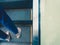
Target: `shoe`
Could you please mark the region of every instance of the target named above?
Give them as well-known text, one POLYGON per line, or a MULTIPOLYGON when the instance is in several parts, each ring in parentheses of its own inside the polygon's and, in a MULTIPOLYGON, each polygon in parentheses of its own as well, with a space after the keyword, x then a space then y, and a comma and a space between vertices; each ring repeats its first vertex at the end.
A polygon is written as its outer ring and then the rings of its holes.
POLYGON ((16 34, 16 38, 20 38, 21 36, 21 28, 18 27, 17 30, 18 28, 18 33, 16 34))
POLYGON ((5 40, 9 42, 11 40, 11 36, 9 31, 6 32, 6 33, 8 36, 5 40))

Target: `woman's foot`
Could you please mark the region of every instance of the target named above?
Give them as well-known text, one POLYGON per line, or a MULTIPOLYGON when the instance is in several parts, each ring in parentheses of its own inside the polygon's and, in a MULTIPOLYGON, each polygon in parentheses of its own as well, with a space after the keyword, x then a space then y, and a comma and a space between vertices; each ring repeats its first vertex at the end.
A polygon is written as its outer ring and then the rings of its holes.
POLYGON ((8 36, 5 40, 9 42, 11 40, 11 36, 9 31, 6 32, 6 33, 8 36))
POLYGON ((16 35, 17 38, 20 38, 21 36, 21 28, 18 27, 17 30, 18 28, 18 33, 16 35))

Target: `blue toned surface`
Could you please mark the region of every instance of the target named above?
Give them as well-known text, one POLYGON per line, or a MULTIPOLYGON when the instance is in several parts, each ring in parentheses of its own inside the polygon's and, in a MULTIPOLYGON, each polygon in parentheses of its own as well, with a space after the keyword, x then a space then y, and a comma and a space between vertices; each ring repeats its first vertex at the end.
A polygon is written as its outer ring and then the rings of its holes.
POLYGON ((29 9, 12 9, 10 10, 6 10, 6 12, 13 21, 22 20, 30 20, 31 14, 31 10, 29 9))
POLYGON ((23 0, 0 0, 0 2, 5 2, 16 1, 25 1, 23 0))
POLYGON ((1 4, 4 8, 5 9, 32 9, 33 6, 32 5, 33 0, 18 0, 20 1, 16 0, 18 1, 8 0, 10 1, 0 1, 0 6, 1 4))
MULTIPOLYGON (((3 40, 0 44, 1 45, 5 44, 6 45, 7 44, 12 45, 16 44, 14 45, 20 45, 18 44, 23 45, 29 45, 33 42, 30 41, 31 37, 30 39, 31 35, 30 36, 31 32, 30 34, 31 29, 30 31, 30 26, 17 26, 18 29, 18 27, 22 28, 22 34, 20 38, 18 39, 16 38, 12 32, 10 32, 12 36, 12 39, 9 43, 3 40)), ((5 31, 5 33, 8 29, 2 27, 1 29, 5 31)))
MULTIPOLYGON (((30 32, 31 30, 30 30, 30 26, 26 26, 24 25, 24 26, 17 26, 22 28, 22 32, 21 32, 22 33, 22 36, 18 40, 11 31, 12 39, 10 42, 7 42, 3 40, 3 41, 0 42, 0 45, 31 45, 33 43, 31 42, 31 38, 30 37, 31 37, 31 34, 30 34, 31 32, 30 32)), ((30 15, 31 15, 31 13, 29 9, 23 9, 23 10, 20 10, 20 9, 16 10, 15 9, 6 10, 7 13, 9 15, 13 21, 16 21, 17 22, 18 20, 24 20, 25 21, 25 20, 30 20, 30 15)), ((7 3, 5 3, 3 2, 3 3, 0 3, 1 4, 6 8, 6 7, 9 8, 10 7, 10 8, 19 7, 20 8, 22 6, 23 7, 25 8, 25 6, 27 7, 30 7, 30 3, 28 2, 28 3, 23 2, 23 6, 22 5, 20 7, 19 6, 17 6, 18 4, 22 4, 22 3, 21 3, 20 2, 16 4, 16 2, 13 2, 13 3, 12 2, 7 2, 7 3), (14 4, 15 6, 11 5, 14 4), (26 4, 26 5, 24 5, 24 4, 26 4), (26 6, 29 5, 29 6, 26 6), (8 3, 9 3, 9 4, 8 3), (28 3, 29 3, 29 4, 28 3)), ((2 28, 2 30, 4 29, 4 31, 7 31, 8 29, 2 28)))
MULTIPOLYGON (((17 26, 23 29, 21 29, 22 30, 22 35, 20 39, 16 39, 15 37, 11 31, 12 39, 10 43, 8 43, 9 42, 3 41, 1 42, 1 45, 3 45, 3 44, 10 44, 10 45, 14 45, 15 44, 19 45, 19 44, 24 45, 23 43, 25 43, 25 45, 30 45, 31 44, 30 37, 31 37, 30 32, 31 30, 30 30, 30 26, 17 26), (13 42, 13 43, 12 42, 13 42), (22 44, 21 43, 22 43, 22 44)), ((29 21, 30 20, 30 13, 31 13, 29 9, 26 9, 26 10, 6 10, 7 13, 9 15, 9 17, 11 17, 12 20, 17 22, 18 21, 17 25, 19 23, 19 21, 26 21, 27 20, 29 21), (18 20, 20 20, 18 21, 18 20), (19 17, 19 18, 18 17, 19 17), (22 18, 22 19, 21 18, 22 18)), ((2 28, 3 31, 7 31, 8 29, 2 28)), ((23 22, 22 22, 23 23, 23 22)), ((28 23, 28 22, 27 22, 28 23)), ((20 24, 19 25, 20 25, 20 24)))
POLYGON ((18 33, 18 31, 15 25, 8 15, 6 13, 4 10, 4 8, 0 6, 0 24, 1 24, 5 27, 9 29, 9 31, 11 31, 16 34, 18 33))
POLYGON ((39 39, 36 35, 33 40, 33 45, 39 45, 39 41, 38 43, 39 39))

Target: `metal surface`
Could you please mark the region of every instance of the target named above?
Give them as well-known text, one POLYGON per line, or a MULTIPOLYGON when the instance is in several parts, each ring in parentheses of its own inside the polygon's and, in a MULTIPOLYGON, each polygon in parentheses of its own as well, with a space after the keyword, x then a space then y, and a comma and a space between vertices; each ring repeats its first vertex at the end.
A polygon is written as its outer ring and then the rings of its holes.
POLYGON ((39 45, 39 36, 40 26, 39 19, 40 21, 40 17, 39 14, 40 16, 39 11, 39 0, 33 0, 33 45, 39 45))

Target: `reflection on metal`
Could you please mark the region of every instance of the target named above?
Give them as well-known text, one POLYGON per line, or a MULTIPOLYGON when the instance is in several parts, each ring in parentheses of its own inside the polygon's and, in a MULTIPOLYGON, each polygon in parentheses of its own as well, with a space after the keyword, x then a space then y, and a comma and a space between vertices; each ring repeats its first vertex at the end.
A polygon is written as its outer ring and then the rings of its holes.
MULTIPOLYGON (((32 45, 32 28, 31 28, 32 27, 32 20, 31 20, 31 17, 30 20, 20 20, 18 21, 18 20, 13 21, 16 24, 17 28, 19 27, 19 28, 21 28, 21 33, 22 34, 21 37, 19 39, 16 39, 14 35, 12 32, 10 32, 11 33, 12 39, 9 43, 10 45, 12 45, 12 42, 14 44, 16 43, 18 45, 19 43, 24 43, 28 45, 32 45), (24 25, 24 24, 26 24, 24 25), (23 24, 23 25, 22 24, 23 24)), ((3 45, 4 43, 7 44, 8 42, 6 42, 5 40, 2 40, 0 41, 1 42, 1 45, 3 45)), ((2 28, 2 30, 4 30, 6 32, 8 29, 2 28)), ((28 17, 27 19, 29 19, 28 17)), ((30 13, 29 13, 30 14, 30 13)), ((30 15, 29 16, 30 16, 30 15)), ((18 18, 18 17, 17 17, 18 18)))
POLYGON ((31 9, 8 9, 6 10, 5 10, 9 17, 14 21, 19 21, 17 20, 21 21, 19 20, 25 20, 23 21, 28 20, 32 20, 30 19, 31 17, 31 9), (18 17, 18 18, 17 19, 17 17, 18 17))
MULTIPOLYGON (((18 43, 16 44, 21 43, 32 43, 31 40, 31 31, 33 31, 29 29, 31 29, 31 26, 27 26, 17 25, 17 28, 21 28, 21 36, 18 40, 13 33, 14 32, 10 32, 12 37, 12 41, 11 39, 10 43, 18 43)), ((4 29, 2 26, 2 30, 6 32, 8 29, 7 30, 4 26, 4 29)), ((1 39, 2 44, 3 43, 8 43, 4 40, 2 41, 1 39)))
POLYGON ((38 9, 39 11, 38 6, 38 2, 40 1, 36 0, 33 0, 33 45, 39 45, 39 33, 38 30, 39 32, 38 26, 39 28, 38 24, 39 26, 38 21, 38 9))
POLYGON ((38 38, 37 41, 38 39, 38 44, 40 45, 40 0, 38 0, 38 38))
MULTIPOLYGON (((11 2, 13 1, 9 2, 11 1, 7 2, 0 2, 0 5, 2 5, 7 13, 11 18, 15 24, 18 29, 18 27, 21 28, 21 35, 19 36, 21 36, 18 40, 13 33, 13 32, 10 31, 12 38, 13 39, 9 42, 4 41, 6 40, 0 40, 1 44, 0 42, 0 45, 8 45, 6 44, 13 45, 32 45, 32 38, 33 40, 32 35, 33 37, 32 32, 33 34, 32 30, 33 32, 32 28, 33 28, 32 26, 33 24, 32 25, 33 21, 32 17, 33 19, 32 15, 33 17, 32 12, 32 0, 28 1, 30 0, 25 0, 27 1, 15 1, 11 2), (23 12, 22 10, 23 8, 23 12), (19 4, 20 4, 20 5, 19 6, 19 4), (17 10, 16 11, 16 9, 17 9, 17 10), (14 18, 14 16, 15 16, 15 17, 14 18)), ((7 29, 4 27, 5 28, 0 28, 5 32, 9 29, 7 29)))

